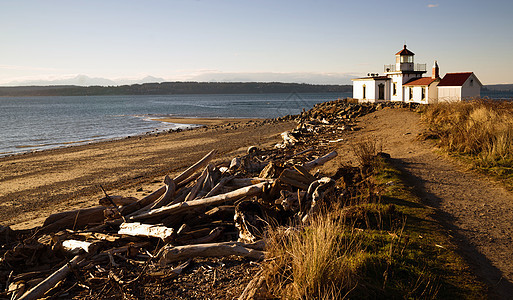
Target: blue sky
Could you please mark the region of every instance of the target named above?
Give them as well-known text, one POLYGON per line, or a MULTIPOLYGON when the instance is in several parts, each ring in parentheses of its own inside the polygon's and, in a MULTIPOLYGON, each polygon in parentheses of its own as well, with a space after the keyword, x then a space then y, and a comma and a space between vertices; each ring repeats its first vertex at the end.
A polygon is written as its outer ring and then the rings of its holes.
POLYGON ((484 84, 513 83, 513 1, 507 0, 476 1, 472 0, 403 0, 331 1, 295 0, 216 0, 76 1, 72 0, 18 1, 0 0, 0 84, 75 77, 80 74, 114 80, 136 79, 150 75, 167 80, 230 81, 277 81, 348 84, 351 78, 371 73, 382 73, 384 64, 394 63, 394 54, 402 48, 404 41, 415 54, 416 63, 427 63, 429 71, 434 60, 438 60, 442 74, 453 72, 473 71, 484 84))

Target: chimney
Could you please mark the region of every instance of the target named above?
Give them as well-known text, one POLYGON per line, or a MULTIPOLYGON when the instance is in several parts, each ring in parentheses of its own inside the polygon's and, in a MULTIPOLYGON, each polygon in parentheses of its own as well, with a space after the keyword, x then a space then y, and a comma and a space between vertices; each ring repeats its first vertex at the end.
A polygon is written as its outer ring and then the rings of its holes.
POLYGON ((432 70, 432 78, 435 79, 439 78, 439 67, 436 60, 435 60, 432 70))

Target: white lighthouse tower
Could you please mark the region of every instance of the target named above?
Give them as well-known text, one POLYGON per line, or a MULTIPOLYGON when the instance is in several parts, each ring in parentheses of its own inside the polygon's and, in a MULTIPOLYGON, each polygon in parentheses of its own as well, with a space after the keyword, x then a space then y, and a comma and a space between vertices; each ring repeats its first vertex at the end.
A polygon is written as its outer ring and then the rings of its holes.
POLYGON ((403 92, 403 85, 412 79, 422 77, 422 74, 426 73, 426 64, 414 64, 414 53, 407 49, 407 45, 404 45, 403 49, 396 53, 396 63, 392 65, 385 65, 384 67, 385 75, 392 79, 391 96, 391 101, 404 101, 406 100, 405 96, 403 92))

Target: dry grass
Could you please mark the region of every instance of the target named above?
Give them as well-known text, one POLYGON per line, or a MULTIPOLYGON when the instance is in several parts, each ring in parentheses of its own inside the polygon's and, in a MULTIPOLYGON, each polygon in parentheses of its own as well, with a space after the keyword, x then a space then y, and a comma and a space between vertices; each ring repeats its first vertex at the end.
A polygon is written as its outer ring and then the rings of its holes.
POLYGON ((501 165, 510 166, 513 161, 513 103, 509 102, 484 100, 473 100, 475 101, 464 102, 442 103, 430 106, 423 115, 423 119, 427 122, 432 133, 440 139, 440 145, 449 151, 473 156, 479 165, 487 167, 501 165))
POLYGON ((358 277, 357 271, 363 259, 362 252, 353 234, 345 229, 342 224, 328 215, 320 215, 312 220, 308 226, 294 230, 279 228, 269 231, 269 236, 267 240, 267 250, 270 254, 271 260, 265 265, 267 277, 271 292, 275 295, 279 295, 287 299, 340 299, 357 285, 358 277))

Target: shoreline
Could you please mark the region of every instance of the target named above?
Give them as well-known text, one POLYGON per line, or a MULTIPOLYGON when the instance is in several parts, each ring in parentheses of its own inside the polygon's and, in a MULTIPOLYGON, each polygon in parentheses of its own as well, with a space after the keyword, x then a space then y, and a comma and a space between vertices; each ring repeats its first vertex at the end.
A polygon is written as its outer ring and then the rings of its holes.
MULTIPOLYGON (((51 213, 95 205, 102 194, 98 186, 102 185, 110 195, 120 195, 142 197, 160 186, 165 175, 177 174, 213 149, 218 149, 219 154, 214 163, 224 162, 246 151, 249 146, 269 146, 281 140, 280 133, 296 126, 294 121, 285 122, 268 119, 225 119, 210 119, 211 124, 189 130, 173 131, 162 131, 116 139, 0 157, 0 225, 10 225, 14 229, 30 228, 41 225, 42 220, 51 213)), ((184 120, 189 118, 172 118, 173 121, 184 120)), ((203 122, 208 119, 199 119, 203 122)))
POLYGON ((187 125, 197 125, 206 126, 217 125, 221 125, 232 122, 245 122, 255 120, 264 120, 266 119, 252 118, 215 118, 193 117, 165 117, 161 118, 149 118, 153 121, 163 122, 176 124, 187 125))
POLYGON ((228 123, 239 122, 246 122, 256 120, 264 120, 266 119, 252 118, 207 118, 185 117, 164 117, 162 118, 149 118, 149 120, 156 122, 175 124, 185 126, 174 129, 157 129, 152 131, 148 131, 132 135, 126 135, 115 137, 108 137, 96 139, 93 138, 85 140, 81 140, 58 143, 51 144, 15 146, 15 148, 20 149, 36 147, 42 147, 51 146, 43 149, 36 149, 11 153, 9 152, 0 153, 0 159, 15 156, 54 150, 93 144, 120 140, 130 138, 136 138, 142 136, 146 136, 172 132, 178 132, 192 130, 208 126, 220 126, 228 123))

